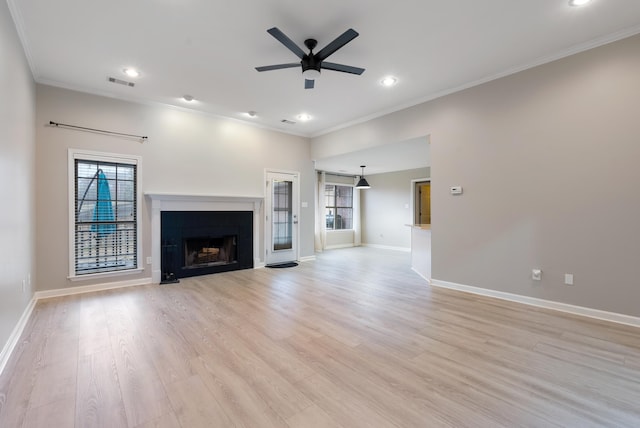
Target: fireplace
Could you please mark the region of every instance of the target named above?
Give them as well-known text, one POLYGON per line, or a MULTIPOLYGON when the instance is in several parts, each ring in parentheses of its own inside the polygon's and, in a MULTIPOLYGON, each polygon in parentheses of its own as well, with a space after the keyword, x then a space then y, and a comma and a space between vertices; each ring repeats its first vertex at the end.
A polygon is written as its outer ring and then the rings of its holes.
POLYGON ((176 279, 193 276, 223 272, 234 270, 253 268, 253 213, 249 211, 163 211, 161 215, 161 230, 162 254, 161 264, 162 282, 171 282, 176 279))
MULTIPOLYGON (((178 277, 189 276, 262 266, 259 248, 261 228, 261 211, 264 200, 262 196, 235 196, 144 192, 151 203, 151 257, 147 257, 147 263, 151 265, 153 283, 162 283, 164 273, 172 273, 178 277), (236 235, 236 262, 231 261, 222 266, 210 260, 211 265, 185 268, 185 239, 196 238, 217 239, 236 235), (207 225, 197 224, 190 218, 177 222, 170 218, 173 212, 190 212, 189 216, 204 219, 208 217, 207 212, 232 213, 230 222, 224 221, 216 226, 211 227, 211 222, 207 220, 207 225), (233 228, 234 213, 242 212, 243 235, 242 239, 235 230, 225 231, 219 227, 233 228), (178 222, 187 230, 185 234, 178 236, 178 222), (163 228, 171 228, 170 224, 174 226, 169 236, 164 236, 163 228), (163 260, 168 260, 171 268, 164 272, 163 267, 163 260), (248 248, 248 255, 239 255, 248 248), (205 227, 210 230, 202 232, 205 227), (163 221, 168 213, 169 218, 163 221)), ((201 248, 216 248, 215 240, 212 244, 206 244, 201 248)), ((207 250, 202 252, 212 252, 216 250, 207 250)))

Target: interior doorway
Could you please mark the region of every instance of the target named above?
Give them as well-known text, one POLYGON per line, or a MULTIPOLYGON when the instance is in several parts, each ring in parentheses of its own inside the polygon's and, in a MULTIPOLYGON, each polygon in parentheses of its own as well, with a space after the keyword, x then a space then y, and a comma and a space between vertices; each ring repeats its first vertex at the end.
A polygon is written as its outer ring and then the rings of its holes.
POLYGON ((430 180, 425 180, 414 181, 414 187, 413 191, 414 197, 414 210, 413 223, 416 224, 431 225, 431 187, 430 180))

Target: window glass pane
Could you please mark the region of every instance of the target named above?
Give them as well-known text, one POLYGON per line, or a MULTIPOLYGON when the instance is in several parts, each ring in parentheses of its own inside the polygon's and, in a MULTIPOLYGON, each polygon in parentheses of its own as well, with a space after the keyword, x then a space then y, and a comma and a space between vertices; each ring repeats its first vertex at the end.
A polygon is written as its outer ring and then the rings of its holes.
POLYGON ((341 186, 337 186, 336 193, 336 207, 347 207, 352 208, 352 194, 353 190, 352 187, 341 186))
POLYGON ((273 181, 272 233, 273 239, 273 251, 291 249, 293 244, 292 239, 292 189, 293 183, 290 181, 273 181))
POLYGON ((99 166, 108 180, 114 180, 117 178, 116 173, 117 168, 116 164, 110 164, 100 163, 99 166))
POLYGON ((137 268, 137 231, 135 165, 87 161, 76 159, 76 168, 75 195, 76 201, 75 266, 75 275, 115 271, 137 268))
POLYGON ((86 199, 80 208, 80 211, 75 214, 77 215, 76 220, 79 223, 87 222, 91 222, 93 218, 93 214, 95 209, 95 201, 86 201, 86 199))
POLYGON ((126 181, 118 181, 117 186, 117 199, 120 201, 131 201, 135 200, 134 187, 134 182, 126 181))
POLYGON ((97 165, 94 161, 93 163, 83 162, 84 163, 77 164, 77 176, 81 178, 92 178, 95 174, 98 168, 97 169, 97 165))
POLYGON ((337 208, 336 212, 337 212, 335 220, 335 229, 353 229, 352 220, 352 208, 337 208))
POLYGON ((134 179, 134 171, 135 167, 131 165, 118 165, 117 168, 117 172, 118 180, 124 180, 133 181, 134 179))
POLYGON ((353 229, 353 215, 352 211, 353 199, 353 189, 351 186, 325 185, 325 220, 327 229, 353 229))
POLYGON ((91 178, 79 178, 77 181, 77 188, 78 200, 80 200, 84 197, 85 201, 90 200, 96 200, 97 195, 97 191, 96 186, 92 185, 94 180, 91 178))
POLYGON ((330 207, 335 206, 335 186, 331 185, 325 185, 325 205, 326 207, 330 207))
POLYGON ((132 202, 122 202, 118 201, 116 204, 115 213, 117 221, 135 221, 135 204, 132 202))

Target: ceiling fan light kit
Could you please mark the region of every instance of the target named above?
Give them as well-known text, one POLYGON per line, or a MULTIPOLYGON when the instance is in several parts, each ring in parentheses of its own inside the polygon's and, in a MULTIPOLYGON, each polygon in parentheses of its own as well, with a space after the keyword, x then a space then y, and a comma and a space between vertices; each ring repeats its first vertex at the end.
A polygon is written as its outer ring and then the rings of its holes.
POLYGON ((281 31, 276 26, 266 31, 270 34, 302 60, 299 62, 256 67, 256 70, 260 72, 289 68, 301 67, 303 76, 305 80, 305 89, 310 89, 314 88, 315 80, 320 77, 321 69, 329 70, 359 75, 363 73, 366 69, 340 64, 325 62, 327 58, 359 35, 355 30, 349 29, 342 34, 316 53, 312 52, 317 45, 317 40, 313 39, 306 39, 303 44, 310 51, 306 54, 300 47, 281 31))

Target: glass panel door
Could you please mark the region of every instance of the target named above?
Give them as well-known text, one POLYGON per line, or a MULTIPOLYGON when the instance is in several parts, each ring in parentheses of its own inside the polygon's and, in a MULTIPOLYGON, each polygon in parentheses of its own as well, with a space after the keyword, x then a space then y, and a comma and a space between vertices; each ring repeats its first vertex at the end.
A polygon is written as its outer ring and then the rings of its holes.
POLYGON ((267 265, 296 261, 298 257, 297 243, 298 235, 298 174, 267 172, 267 195, 265 207, 266 217, 265 239, 266 255, 265 261, 267 265))

